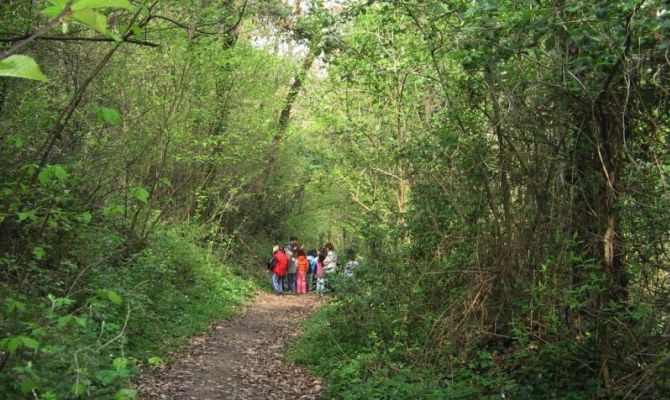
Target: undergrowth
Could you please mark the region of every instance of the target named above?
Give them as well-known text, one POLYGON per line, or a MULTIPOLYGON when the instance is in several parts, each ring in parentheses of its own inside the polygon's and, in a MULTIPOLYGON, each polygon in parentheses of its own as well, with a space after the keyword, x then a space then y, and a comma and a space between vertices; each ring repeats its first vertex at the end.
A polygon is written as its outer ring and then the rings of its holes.
MULTIPOLYGON (((337 290, 327 305, 311 318, 298 342, 290 351, 290 357, 296 362, 307 365, 315 374, 325 379, 324 398, 349 400, 360 399, 526 399, 547 398, 569 400, 598 398, 598 380, 582 379, 593 366, 589 364, 587 355, 594 342, 588 340, 581 343, 557 340, 542 343, 525 334, 522 328, 509 344, 489 340, 484 336, 463 347, 451 343, 434 341, 436 321, 444 311, 439 307, 430 310, 425 293, 417 279, 411 280, 399 270, 388 278, 379 270, 368 269, 357 276, 355 282, 335 282, 337 290)), ((444 299, 446 305, 461 297, 455 290, 453 297, 444 299)))
POLYGON ((211 322, 234 314, 242 300, 254 292, 255 284, 246 277, 239 276, 240 269, 223 264, 217 254, 202 246, 197 227, 158 227, 139 251, 128 254, 127 239, 113 231, 91 229, 80 236, 79 243, 61 263, 69 268, 70 274, 63 274, 61 270, 36 269, 29 279, 42 285, 23 292, 18 284, 2 286, 4 306, 0 312, 0 330, 8 333, 0 342, 0 391, 5 399, 22 399, 28 397, 41 399, 94 398, 135 398, 137 394, 130 381, 143 367, 161 363, 166 354, 192 335, 206 330, 211 322))
POLYGON ((375 340, 374 332, 361 333, 361 337, 343 340, 343 336, 348 334, 342 331, 338 324, 333 323, 341 311, 341 303, 335 300, 324 307, 310 320, 296 345, 291 349, 290 356, 294 361, 309 366, 314 373, 325 378, 326 384, 323 394, 325 398, 340 399, 407 399, 411 398, 432 399, 443 399, 446 395, 446 389, 440 386, 441 377, 424 370, 420 370, 400 360, 387 351, 381 352, 367 342, 375 340))
POLYGON ((454 358, 439 365, 415 363, 410 360, 411 349, 403 348, 400 339, 380 348, 376 331, 359 330, 350 325, 348 330, 338 323, 343 311, 341 302, 333 301, 317 313, 308 324, 298 343, 291 349, 290 356, 294 361, 308 366, 312 372, 325 379, 324 398, 349 400, 360 399, 503 399, 507 398, 524 399, 547 398, 569 400, 584 400, 594 398, 597 382, 575 382, 560 392, 551 391, 556 366, 550 362, 561 356, 569 357, 573 355, 569 349, 558 346, 541 350, 537 353, 521 351, 513 355, 518 369, 514 371, 507 371, 497 365, 487 348, 475 349, 465 358, 454 358), (353 339, 351 330, 355 330, 361 335, 353 339), (451 364, 451 368, 445 368, 445 364, 451 364))

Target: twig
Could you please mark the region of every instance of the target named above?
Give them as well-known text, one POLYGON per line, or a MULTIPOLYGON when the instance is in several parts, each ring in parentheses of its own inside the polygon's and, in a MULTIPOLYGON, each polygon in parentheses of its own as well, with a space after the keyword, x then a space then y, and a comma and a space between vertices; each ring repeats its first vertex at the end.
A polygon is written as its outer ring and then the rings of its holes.
POLYGON ((128 301, 126 301, 126 305, 127 311, 123 326, 119 333, 114 337, 96 349, 97 353, 122 337, 123 336, 124 336, 127 325, 131 312, 130 305, 128 301))
POLYGON ((45 33, 61 24, 63 17, 71 13, 71 5, 73 0, 69 0, 64 8, 51 22, 35 32, 24 40, 16 44, 12 47, 1 53, 0 54, 0 60, 2 60, 17 52, 26 46, 31 42, 35 40, 45 34, 45 33))
MULTIPOLYGON (((65 42, 70 41, 78 41, 101 42, 116 42, 114 38, 102 36, 87 37, 73 36, 41 36, 33 39, 34 40, 57 41, 61 41, 65 42)), ((129 43, 145 46, 154 47, 159 47, 159 44, 130 38, 124 38, 123 41, 129 43)), ((0 42, 14 42, 28 38, 30 37, 26 35, 22 37, 4 38, 0 38, 0 42)))

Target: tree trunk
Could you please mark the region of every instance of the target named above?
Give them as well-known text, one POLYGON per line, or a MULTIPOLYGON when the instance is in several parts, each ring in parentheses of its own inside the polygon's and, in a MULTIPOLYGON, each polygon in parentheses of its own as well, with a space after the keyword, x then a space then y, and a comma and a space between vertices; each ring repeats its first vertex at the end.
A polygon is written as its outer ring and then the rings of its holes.
POLYGON ((296 74, 289 88, 284 105, 279 115, 277 130, 265 153, 265 165, 261 174, 253 187, 251 192, 254 194, 255 206, 258 211, 257 216, 264 214, 262 211, 267 208, 268 204, 267 196, 263 196, 276 164, 277 153, 280 145, 284 138, 288 127, 292 108, 299 93, 302 87, 303 82, 317 55, 311 50, 305 57, 303 61, 300 69, 296 74))

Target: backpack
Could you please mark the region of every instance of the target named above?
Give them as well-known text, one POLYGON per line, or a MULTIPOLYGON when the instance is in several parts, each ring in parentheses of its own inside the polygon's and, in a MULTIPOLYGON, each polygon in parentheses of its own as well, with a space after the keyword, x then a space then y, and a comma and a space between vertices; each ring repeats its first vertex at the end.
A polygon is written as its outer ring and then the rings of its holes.
POLYGON ((308 256, 309 264, 309 274, 313 274, 316 272, 317 264, 317 257, 315 256, 308 256))
POLYGON ((275 266, 277 262, 276 257, 275 259, 274 254, 269 261, 267 263, 267 269, 271 272, 273 271, 275 266))

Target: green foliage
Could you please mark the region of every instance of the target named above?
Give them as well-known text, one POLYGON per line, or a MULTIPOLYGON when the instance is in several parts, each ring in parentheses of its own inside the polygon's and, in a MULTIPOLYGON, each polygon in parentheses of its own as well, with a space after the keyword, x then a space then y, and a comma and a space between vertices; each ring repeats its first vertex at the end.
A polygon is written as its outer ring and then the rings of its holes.
POLYGON ((13 77, 43 81, 47 81, 47 77, 42 72, 36 62, 31 57, 23 55, 12 55, 0 61, 0 76, 13 77))
POLYGON ((656 219, 662 206, 668 206, 664 150, 656 149, 658 134, 667 130, 668 69, 657 65, 668 44, 662 2, 574 3, 557 4, 531 1, 424 2, 374 2, 357 11, 343 28, 336 57, 330 62, 328 78, 315 84, 309 106, 316 120, 301 124, 326 137, 318 157, 336 184, 324 198, 344 186, 353 205, 344 217, 362 237, 364 253, 374 272, 340 293, 326 322, 312 326, 304 338, 319 344, 301 343, 296 357, 327 377, 333 398, 385 398, 423 397, 415 382, 431 382, 442 398, 578 398, 659 397, 667 388, 662 334, 653 327, 668 327, 667 291, 667 224, 656 219))
POLYGON ((169 1, 146 6, 123 0, 52 0, 41 15, 30 1, 0 4, 5 54, 30 53, 0 60, 0 76, 45 80, 37 64, 48 66, 50 82, 36 86, 0 79, 0 265, 0 289, 6 294, 0 321, 0 383, 9 396, 132 398, 137 394, 124 384, 142 366, 159 364, 166 350, 232 308, 250 289, 250 279, 268 287, 262 267, 271 242, 295 233, 310 247, 333 241, 342 259, 350 247, 357 248, 364 266, 354 282, 332 277, 336 298, 311 325, 293 356, 329 379, 328 395, 335 398, 660 398, 668 392, 667 344, 668 318, 668 177, 670 159, 667 155, 670 15, 661 0, 605 2, 474 1, 354 2, 334 12, 315 1, 302 15, 282 1, 253 2, 213 1, 203 4, 169 1), (327 67, 315 62, 310 75, 294 53, 323 54, 327 67), (19 38, 40 26, 28 43, 19 38))
POLYGON ((150 193, 144 188, 140 187, 134 187, 130 189, 130 195, 142 203, 147 204, 150 193))
MULTIPOLYGON (((58 16, 61 18, 55 22, 63 25, 63 30, 67 32, 68 21, 73 20, 89 27, 101 33, 109 35, 117 40, 121 40, 118 36, 109 31, 107 25, 108 25, 106 16, 95 11, 96 8, 120 8, 131 9, 133 8, 128 0, 77 0, 71 3, 65 0, 48 0, 53 5, 44 9, 44 13, 48 16, 54 17, 58 16)), ((32 57, 21 55, 10 55, 0 61, 0 76, 13 77, 42 81, 48 80, 41 70, 39 66, 32 57)))
MULTIPOLYGON (((72 10, 80 10, 88 8, 94 9, 97 8, 122 8, 131 9, 133 8, 131 4, 128 0, 77 0, 72 3, 72 10)), ((52 3, 59 5, 63 3, 62 1, 52 3)))
POLYGON ((51 17, 62 15, 63 17, 61 23, 67 28, 69 21, 75 21, 103 34, 114 36, 108 29, 108 25, 107 16, 94 10, 100 8, 111 8, 132 9, 133 7, 128 0, 75 0, 70 4, 65 0, 48 0, 53 6, 48 7, 43 10, 44 14, 51 17))
POLYGON ((159 354, 179 343, 186 337, 206 329, 211 320, 232 314, 242 298, 253 293, 253 284, 233 274, 233 269, 222 266, 216 256, 203 250, 192 241, 197 230, 187 229, 179 233, 174 230, 153 234, 150 246, 135 257, 131 269, 115 271, 115 276, 111 279, 121 281, 124 287, 142 284, 145 288, 127 301, 135 301, 141 313, 145 314, 146 318, 129 321, 128 332, 136 340, 130 340, 128 345, 131 350, 142 351, 159 354), (155 339, 164 335, 168 323, 171 336, 159 341, 155 339), (169 315, 170 323, 165 319, 169 315))
MULTIPOLYGON (((40 396, 56 395, 60 398, 86 397, 135 398, 136 391, 124 387, 140 366, 157 365, 163 362, 161 356, 192 334, 206 330, 211 320, 232 314, 243 297, 253 294, 253 285, 238 277, 214 255, 199 246, 193 239, 198 227, 185 227, 179 231, 173 228, 161 228, 152 235, 146 248, 130 260, 105 267, 93 267, 86 284, 75 294, 60 296, 51 294, 37 302, 25 303, 26 295, 17 293, 5 300, 0 326, 10 335, 0 339, 0 351, 4 351, 7 365, 0 374, 0 386, 8 399, 21 398, 32 390, 40 396)), ((102 244, 107 247, 113 243, 103 239, 102 244)))
POLYGON ((257 282, 267 285, 263 266, 270 239, 246 237, 253 249, 239 245, 250 231, 245 225, 256 212, 248 207, 251 197, 246 190, 256 175, 259 160, 273 137, 272 129, 296 64, 291 59, 256 46, 253 38, 241 35, 237 25, 252 23, 251 6, 221 0, 197 7, 177 2, 158 2, 150 7, 124 0, 50 0, 41 14, 32 3, 2 3, 0 11, 6 55, 26 51, 29 56, 10 56, 0 62, 0 125, 6 134, 0 140, 0 290, 5 300, 0 320, 0 390, 3 398, 137 398, 129 383, 140 369, 163 363, 168 351, 182 343, 185 337, 206 330, 210 321, 234 314, 241 299, 252 294, 257 282), (17 83, 5 76, 43 79, 37 63, 49 70, 49 83, 35 86, 17 83), (16 39, 28 33, 30 40, 16 39))
POLYGON ((102 121, 108 124, 115 124, 119 122, 121 118, 120 113, 116 110, 112 108, 102 107, 98 107, 96 111, 101 121, 102 121))
POLYGON ((322 310, 308 325, 305 331, 292 351, 291 356, 295 361, 309 365, 314 372, 325 377, 327 381, 326 397, 336 399, 466 399, 471 398, 494 399, 503 396, 517 398, 519 386, 514 381, 495 372, 483 373, 490 364, 490 354, 481 353, 481 363, 464 365, 448 374, 426 366, 416 366, 404 357, 414 352, 419 348, 408 348, 395 341, 384 343, 375 330, 369 331, 354 331, 347 330, 341 318, 342 304, 332 303, 322 310))
MULTIPOLYGON (((432 289, 414 290, 401 282, 411 279, 413 275, 402 273, 402 265, 396 265, 400 270, 393 277, 393 287, 380 270, 365 268, 356 278, 356 284, 339 284, 337 296, 312 319, 291 352, 291 357, 296 361, 307 365, 316 373, 327 378, 327 398, 346 399, 383 398, 396 399, 427 398, 460 399, 475 398, 492 399, 504 396, 508 398, 532 399, 549 395, 557 399, 592 399, 600 391, 600 384, 597 379, 576 380, 574 376, 587 375, 595 365, 587 359, 594 344, 593 336, 588 335, 578 342, 556 338, 546 343, 538 342, 532 328, 521 321, 515 323, 514 347, 510 348, 481 339, 459 354, 454 354, 454 348, 447 342, 435 341, 431 336, 435 331, 439 314, 431 314, 430 304, 425 303, 427 294, 432 289), (378 285, 369 285, 374 280, 378 285)), ((462 294, 455 292, 447 301, 454 301, 462 294)))
POLYGON ((46 185, 54 178, 62 183, 67 177, 67 171, 60 165, 48 165, 41 170, 38 174, 38 180, 42 185, 46 185))

